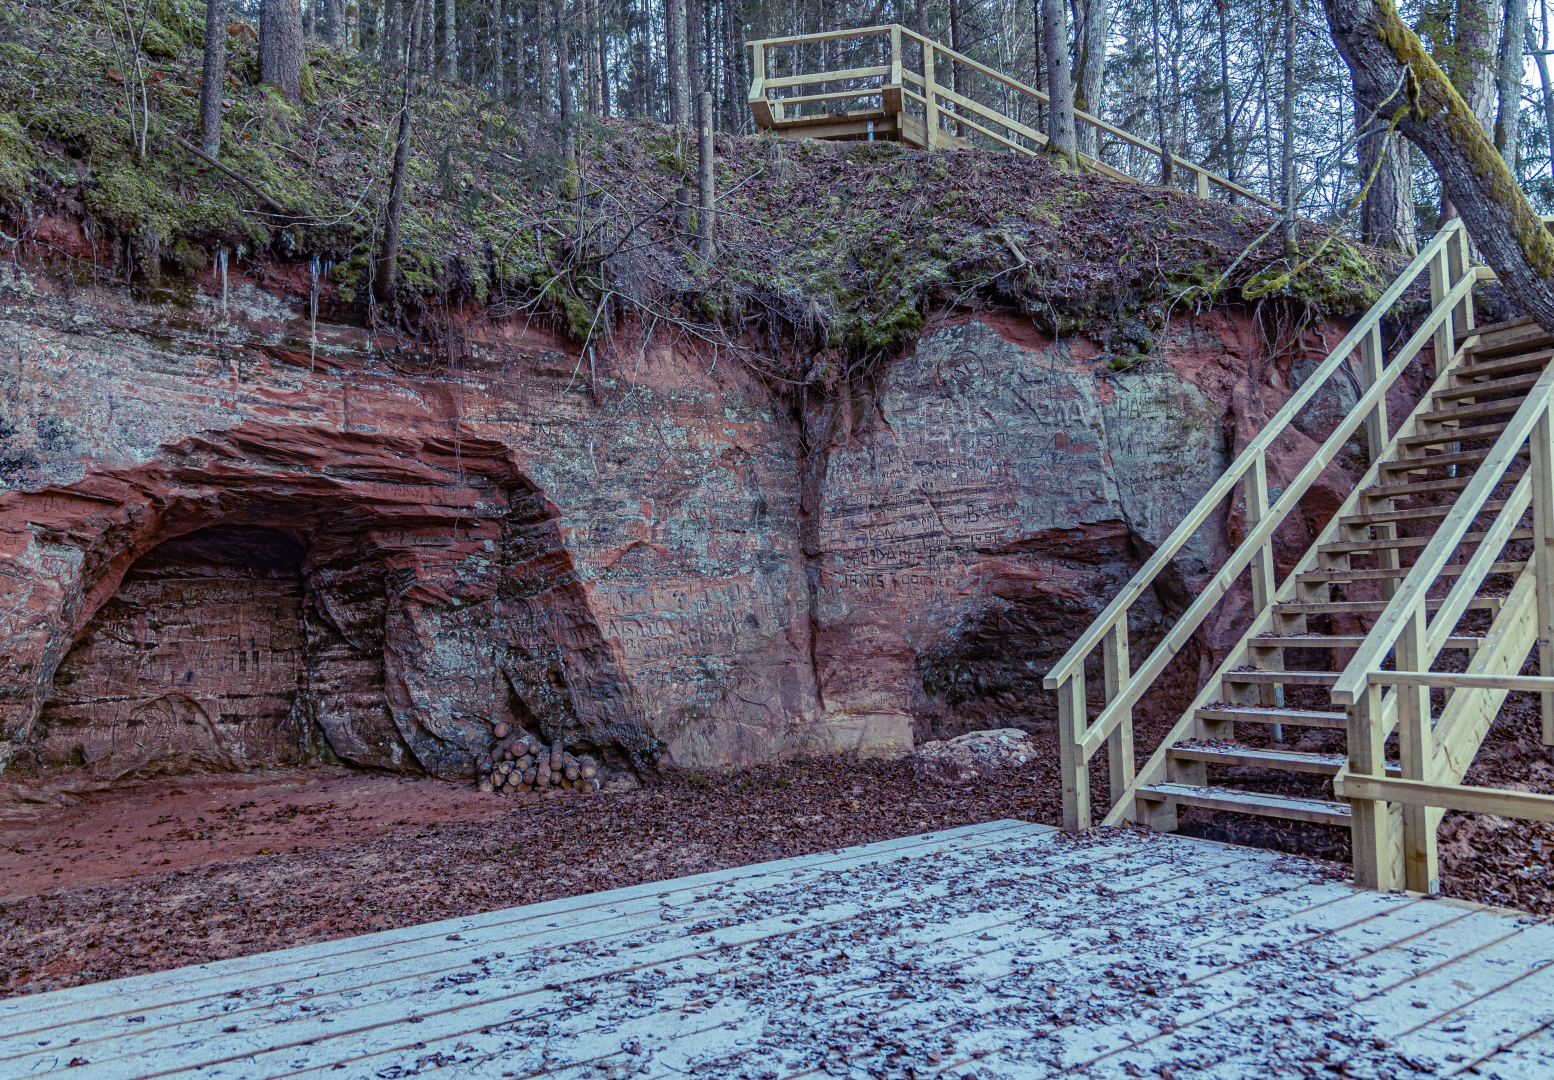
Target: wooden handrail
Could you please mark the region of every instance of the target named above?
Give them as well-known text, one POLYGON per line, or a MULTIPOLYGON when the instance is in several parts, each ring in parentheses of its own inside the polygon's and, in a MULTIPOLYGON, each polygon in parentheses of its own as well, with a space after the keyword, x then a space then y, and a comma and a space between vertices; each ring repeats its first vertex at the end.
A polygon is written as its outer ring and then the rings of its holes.
MULTIPOLYGON (((1044 688, 1055 689, 1078 669, 1108 631, 1183 548, 1206 519, 1225 500, 1255 462, 1342 365, 1415 280, 1437 256, 1461 223, 1455 220, 1442 228, 1323 362, 1259 432, 1226 471, 1092 624, 1086 629, 1044 679, 1044 688)), ((1282 496, 1276 506, 1286 503, 1282 496)))
MULTIPOLYGON (((1353 705, 1366 690, 1369 672, 1377 671, 1403 631, 1407 620, 1416 616, 1440 574, 1511 463, 1554 398, 1554 366, 1544 369, 1538 380, 1444 518, 1333 687, 1330 695, 1335 705, 1353 705)), ((1476 275, 1465 275, 1463 281, 1476 281, 1476 275)))
POLYGON ((1468 786, 1438 784, 1414 780, 1366 775, 1345 774, 1334 778, 1334 794, 1340 798, 1382 801, 1544 821, 1554 821, 1554 795, 1468 786))
MULTIPOLYGON (((847 69, 799 75, 765 78, 763 86, 767 89, 776 89, 820 83, 837 82, 855 79, 872 78, 891 75, 890 65, 878 65, 870 67, 847 69)), ((882 92, 883 87, 858 90, 859 94, 882 92)), ((780 99, 786 103, 787 99, 780 99)))
POLYGON ((898 24, 876 24, 869 27, 772 38, 747 40, 746 47, 802 44, 834 40, 849 37, 876 36, 889 33, 896 26, 904 33, 910 33, 898 24))

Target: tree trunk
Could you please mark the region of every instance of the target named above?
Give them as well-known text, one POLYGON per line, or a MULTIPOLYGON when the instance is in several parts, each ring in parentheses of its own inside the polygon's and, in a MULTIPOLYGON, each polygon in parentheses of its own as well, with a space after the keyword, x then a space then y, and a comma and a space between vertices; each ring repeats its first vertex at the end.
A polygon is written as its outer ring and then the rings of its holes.
MULTIPOLYGON (((1079 70, 1077 76, 1076 108, 1098 116, 1104 111, 1104 85, 1106 49, 1110 25, 1110 12, 1107 0, 1087 0, 1082 7, 1082 17, 1075 29, 1079 45, 1079 70)), ((1098 130, 1089 124, 1081 124, 1076 132, 1078 151, 1093 157, 1098 155, 1098 130)))
POLYGON ((689 94, 686 41, 686 9, 685 0, 666 0, 666 21, 665 34, 668 66, 667 77, 669 100, 670 122, 677 127, 687 126, 689 118, 689 94))
POLYGON ((688 87, 693 108, 697 109, 696 123, 699 128, 700 121, 699 110, 700 96, 704 89, 700 59, 702 44, 702 29, 700 23, 700 14, 695 0, 682 0, 686 9, 686 36, 688 87))
POLYGON ((225 79, 227 29, 228 25, 227 0, 208 0, 206 22, 201 86, 202 150, 212 158, 220 157, 222 102, 225 79))
POLYGON ((547 4, 542 0, 536 4, 536 24, 535 35, 537 66, 536 75, 536 91, 541 115, 548 116, 552 115, 553 102, 551 72, 552 68, 552 57, 547 4))
MULTIPOLYGON (((396 288, 397 264, 412 127, 411 111, 415 62, 415 34, 409 34, 410 52, 404 65, 400 111, 387 212, 382 243, 375 271, 374 290, 379 300, 386 302, 393 298, 396 288)), ((406 23, 411 27, 422 0, 414 0, 406 23)))
POLYGON ((377 0, 358 0, 358 48, 367 58, 371 58, 381 45, 377 27, 379 10, 377 0))
POLYGON ((1551 175, 1554 175, 1554 95, 1546 55, 1549 48, 1548 17, 1546 0, 1540 0, 1540 22, 1543 28, 1541 48, 1535 55, 1542 92, 1545 124, 1545 133, 1550 159, 1551 175))
POLYGON ((293 104, 300 102, 301 94, 300 85, 304 54, 300 0, 262 0, 260 10, 260 39, 259 44, 261 80, 278 86, 287 102, 293 104))
POLYGON ((609 121, 609 31, 605 24, 606 16, 605 5, 598 6, 598 115, 609 121))
POLYGON ((1498 109, 1494 132, 1495 146, 1515 175, 1518 152, 1518 129, 1524 68, 1523 53, 1527 19, 1527 0, 1505 0, 1505 22, 1501 41, 1500 60, 1497 82, 1498 109))
POLYGON ((562 151, 565 177, 575 178, 577 171, 574 143, 574 117, 575 105, 570 60, 569 24, 563 0, 557 0, 555 13, 556 23, 556 47, 559 100, 562 123, 562 151))
POLYGON ((1283 65, 1283 96, 1281 112, 1282 135, 1281 156, 1281 183, 1284 208, 1283 221, 1283 243, 1286 257, 1293 257, 1297 254, 1298 240, 1296 212, 1294 129, 1296 20, 1294 0, 1284 0, 1283 13, 1284 46, 1283 65))
POLYGON ((1554 333, 1554 241, 1483 130, 1473 110, 1398 15, 1390 0, 1323 0, 1334 41, 1350 67, 1357 96, 1365 108, 1390 116, 1402 108, 1399 129, 1420 148, 1439 174, 1442 186, 1461 216, 1474 241, 1514 302, 1533 315, 1544 329, 1554 333), (1419 92, 1401 101, 1393 94, 1411 73, 1419 92))
POLYGON ((1067 159, 1072 166, 1077 166, 1075 155, 1077 149, 1073 106, 1074 96, 1071 82, 1065 6, 1063 0, 1043 0, 1043 36, 1046 55, 1051 118, 1047 134, 1049 138, 1049 150, 1067 159))
POLYGON ((398 66, 403 52, 400 30, 401 19, 400 8, 408 0, 383 0, 382 33, 380 53, 380 69, 385 88, 385 98, 388 98, 399 70, 398 66))
POLYGON ((698 259, 703 273, 708 270, 713 259, 715 218, 713 114, 712 94, 703 91, 699 96, 698 139, 699 162, 698 237, 698 259))
POLYGON ((495 98, 500 101, 506 98, 506 67, 504 58, 503 37, 504 22, 502 0, 490 0, 489 11, 490 25, 488 29, 489 37, 489 62, 492 79, 491 89, 495 98))
MULTIPOLYGON (((960 29, 961 11, 961 0, 949 0, 949 10, 951 49, 961 53, 964 42, 960 29)), ((952 78, 952 88, 955 93, 965 96, 964 75, 962 65, 952 60, 951 64, 952 78)), ((969 136, 970 132, 963 122, 957 120, 957 135, 962 138, 969 136)), ((959 106, 951 108, 951 112, 959 112, 959 106)))
POLYGON ((1412 167, 1407 143, 1397 134, 1387 139, 1387 129, 1390 119, 1378 119, 1357 102, 1355 107, 1360 181, 1364 184, 1374 169, 1376 174, 1361 205, 1360 218, 1361 237, 1364 242, 1410 255, 1417 254, 1417 236, 1412 187, 1412 167), (1377 156, 1382 154, 1382 160, 1377 170, 1377 156))
MULTIPOLYGON (((1228 41, 1227 16, 1228 0, 1219 0, 1216 4, 1218 16, 1223 133, 1222 140, 1222 161, 1226 177, 1234 182, 1237 176, 1230 80, 1228 70, 1228 41)), ((1237 196, 1232 192, 1229 197, 1233 205, 1237 196)))
POLYGON ((1497 42, 1499 0, 1459 0, 1456 21, 1456 41, 1447 73, 1486 132, 1490 131, 1494 112, 1496 92, 1497 42))

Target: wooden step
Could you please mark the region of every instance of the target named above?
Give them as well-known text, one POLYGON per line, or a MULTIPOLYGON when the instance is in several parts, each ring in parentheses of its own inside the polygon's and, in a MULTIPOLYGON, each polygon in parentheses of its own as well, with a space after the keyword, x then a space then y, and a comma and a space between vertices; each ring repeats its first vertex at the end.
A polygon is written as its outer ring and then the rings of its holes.
POLYGON ((1496 438, 1505 431, 1508 424, 1501 423, 1415 435, 1399 439, 1399 445, 1410 449, 1419 447, 1437 445, 1446 443, 1496 438))
POLYGON ((1194 716, 1199 720, 1214 722, 1247 722, 1339 730, 1347 730, 1347 715, 1343 712, 1336 712, 1223 703, 1215 703, 1195 711, 1194 716))
MULTIPOLYGON (((1251 646, 1258 648, 1357 648, 1366 640, 1365 635, 1356 635, 1337 634, 1333 635, 1311 634, 1285 635, 1264 634, 1251 638, 1251 646)), ((1485 639, 1469 636, 1450 636, 1442 648, 1477 650, 1485 639)))
MULTIPOLYGON (((1381 463, 1380 472, 1388 474, 1407 473, 1464 464, 1475 464, 1481 461, 1491 453, 1492 449, 1480 449, 1453 453, 1446 453, 1430 456, 1400 459, 1381 463)), ((1519 452, 1519 456, 1526 456, 1529 450, 1525 447, 1519 452)))
MULTIPOLYGON (((1392 550, 1423 548, 1430 543, 1434 536, 1401 537, 1320 545, 1318 551, 1326 555, 1359 554, 1392 550)), ((1461 544, 1475 544, 1482 541, 1488 534, 1484 532, 1476 532, 1463 535, 1461 544)), ((1530 539, 1534 536, 1532 529, 1516 529, 1509 535, 1508 540, 1530 539)))
POLYGON ((1514 413, 1525 399, 1524 395, 1491 402, 1481 403, 1450 409, 1435 410, 1414 414, 1415 423, 1444 423, 1514 413))
POLYGON ((1503 331, 1536 325, 1536 318, 1532 316, 1521 316, 1514 319, 1467 328, 1457 328, 1455 334, 1455 342, 1459 345, 1469 337, 1478 336, 1492 339, 1493 335, 1503 331))
POLYGON ((1351 812, 1348 803, 1244 791, 1232 788, 1206 787, 1174 783, 1163 783, 1139 788, 1139 797, 1164 801, 1182 805, 1347 827, 1351 824, 1351 812))
MULTIPOLYGON (((1465 488, 1474 478, 1474 473, 1461 476, 1437 480, 1395 485, 1375 485, 1365 490, 1364 497, 1373 499, 1384 498, 1403 498, 1417 495, 1459 491, 1465 488)), ((1496 487, 1519 482, 1521 473, 1508 471, 1496 482, 1496 487)))
MULTIPOLYGON (((1413 570, 1410 566, 1394 568, 1373 568, 1353 570, 1337 570, 1304 572, 1296 576, 1302 583, 1336 583, 1373 580, 1400 579, 1407 576, 1413 570)), ((1497 561, 1491 565, 1487 573, 1521 573, 1525 566, 1525 562, 1507 562, 1497 561)), ((1466 564, 1450 564, 1441 568, 1438 577, 1456 577, 1466 569, 1466 564)))
POLYGON ((1469 336, 1476 334, 1481 337, 1482 341, 1469 352, 1474 359, 1488 359, 1537 351, 1549 346, 1551 338, 1540 326, 1530 323, 1511 325, 1497 325, 1490 328, 1475 328, 1469 336))
POLYGON ((1222 765, 1265 768, 1324 775, 1334 775, 1341 770, 1347 760, 1346 754, 1312 753, 1256 748, 1235 743, 1221 742, 1203 745, 1189 742, 1173 745, 1168 751, 1168 755, 1176 759, 1222 765))
MULTIPOLYGON (((1433 396, 1435 402, 1458 400, 1503 392, 1524 392, 1530 389, 1541 376, 1541 371, 1509 377, 1462 384, 1436 392, 1433 396)), ((1458 377, 1467 377, 1475 374, 1471 368, 1459 370, 1458 377)))
MULTIPOLYGON (((1303 614, 1380 614, 1390 601, 1340 601, 1336 602, 1282 602, 1274 605, 1277 613, 1290 615, 1303 614)), ((1488 610, 1498 612, 1503 605, 1505 597, 1475 597, 1468 602, 1467 610, 1488 610)), ((1426 602, 1427 610, 1434 611, 1439 609, 1444 600, 1430 600, 1426 602)))
POLYGON ((1242 684, 1330 687, 1336 684, 1342 672, 1285 671, 1263 670, 1238 670, 1225 673, 1223 677, 1224 682, 1242 684))
POLYGON ((1457 374, 1458 378, 1480 375, 1493 377, 1512 372, 1545 367, 1554 356, 1554 351, 1546 349, 1495 360, 1486 360, 1481 363, 1469 363, 1459 368, 1457 374))
MULTIPOLYGON (((1347 516, 1341 519, 1341 524, 1358 526, 1390 524, 1406 521, 1445 517, 1454 508, 1449 504, 1444 505, 1413 508, 1401 510, 1383 511, 1370 514, 1347 516)), ((1490 500, 1485 503, 1480 511, 1480 515, 1498 512, 1506 506, 1506 500, 1490 500)))

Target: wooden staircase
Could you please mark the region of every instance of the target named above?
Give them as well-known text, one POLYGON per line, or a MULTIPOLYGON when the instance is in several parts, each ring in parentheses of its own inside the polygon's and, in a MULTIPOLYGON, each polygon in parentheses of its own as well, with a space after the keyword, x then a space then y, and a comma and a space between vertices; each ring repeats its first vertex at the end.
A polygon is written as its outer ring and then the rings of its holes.
POLYGON ((1088 762, 1107 745, 1112 803, 1105 825, 1131 820, 1174 830, 1180 806, 1351 828, 1357 881, 1375 887, 1436 888, 1435 829, 1446 808, 1470 808, 1554 820, 1554 797, 1461 787, 1463 777, 1511 685, 1544 693, 1544 741, 1554 745, 1554 679, 1515 677, 1535 643, 1545 672, 1554 664, 1554 451, 1550 442, 1554 339, 1530 319, 1474 327, 1471 286, 1493 275, 1469 264, 1465 232, 1451 222, 1299 390, 1046 678, 1058 693, 1066 828, 1089 825, 1088 762), (1239 484, 1247 511, 1247 538, 1134 676, 1127 644, 1127 609, 1239 484), (1135 773, 1131 709, 1243 573, 1248 573, 1255 618, 1162 743, 1135 773), (1273 505, 1267 501, 1266 451, 1301 408, 1357 349, 1366 380, 1361 399, 1273 505), (1282 584, 1275 581, 1271 535, 1346 441, 1363 427, 1372 460, 1368 470, 1282 584), (1432 314, 1389 364, 1382 353, 1379 319, 1415 277, 1430 272, 1432 314), (1432 340, 1437 368, 1432 386, 1395 432, 1388 426, 1385 391, 1432 340), (1085 688, 1085 661, 1099 650, 1106 698, 1092 724, 1085 688), (1431 700, 1431 688, 1445 692, 1441 709, 1431 700))
MULTIPOLYGON (((1359 491, 1356 512, 1337 519, 1340 540, 1316 545, 1316 568, 1293 575, 1296 598, 1272 604, 1271 628, 1250 638, 1238 657, 1240 664, 1219 676, 1219 700, 1193 711, 1204 735, 1167 748, 1167 781, 1139 788, 1153 821, 1169 824, 1169 808, 1184 805, 1349 827, 1353 815, 1346 800, 1302 797, 1209 783, 1208 765, 1336 777, 1347 763, 1346 753, 1284 749, 1283 727, 1347 731, 1348 716, 1344 708, 1286 706, 1283 699, 1294 688, 1310 689, 1323 699, 1340 678, 1342 665, 1327 666, 1341 655, 1345 660, 1366 641, 1366 631, 1332 631, 1333 625, 1369 629, 1488 453, 1488 444, 1506 429, 1503 419, 1515 413, 1553 355, 1554 340, 1528 319, 1500 326, 1480 328, 1440 390, 1428 394, 1408 420, 1417 434, 1396 441, 1371 484, 1359 491), (1247 745, 1236 740, 1236 722, 1269 728, 1262 746, 1247 745)), ((1505 603, 1507 587, 1483 589, 1468 602, 1468 610, 1499 614, 1505 603)), ((1484 644, 1484 636, 1465 632, 1448 637, 1443 648, 1470 657, 1484 644)), ((1527 560, 1500 560, 1490 564, 1491 576, 1520 576, 1527 560)), ((1468 533, 1455 551, 1462 560, 1489 535, 1480 530, 1468 533)), ((1527 465, 1525 453, 1495 486, 1513 488, 1527 465)), ((1468 568, 1456 560, 1436 575, 1445 581, 1468 568)), ((1531 527, 1512 530, 1510 541, 1531 540, 1531 527)), ((1476 518, 1496 512, 1506 504, 1495 499, 1476 518)), ((1434 611, 1445 601, 1438 598, 1425 602, 1434 611)))

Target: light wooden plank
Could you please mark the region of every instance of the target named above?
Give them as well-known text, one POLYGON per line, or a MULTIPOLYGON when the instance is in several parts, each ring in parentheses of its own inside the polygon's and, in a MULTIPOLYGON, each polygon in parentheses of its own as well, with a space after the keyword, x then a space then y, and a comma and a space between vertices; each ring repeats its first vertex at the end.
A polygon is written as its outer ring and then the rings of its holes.
POLYGON ((1554 795, 1434 783, 1414 780, 1352 775, 1335 779, 1335 793, 1342 797, 1376 799, 1412 806, 1432 807, 1531 820, 1554 822, 1554 795))
MULTIPOLYGON (((873 66, 779 77, 769 77, 765 79, 765 89, 771 90, 805 85, 889 76, 891 72, 890 65, 878 65, 873 66)), ((871 92, 879 93, 877 88, 871 92)))

